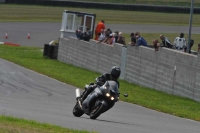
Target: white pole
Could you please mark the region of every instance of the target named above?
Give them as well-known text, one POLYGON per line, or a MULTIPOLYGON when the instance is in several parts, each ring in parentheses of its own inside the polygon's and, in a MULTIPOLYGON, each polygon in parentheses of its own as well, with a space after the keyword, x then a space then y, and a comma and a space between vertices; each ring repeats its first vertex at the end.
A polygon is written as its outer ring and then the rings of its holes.
POLYGON ((190 11, 190 15, 189 28, 188 40, 187 49, 187 53, 189 53, 190 44, 191 36, 192 20, 193 14, 193 10, 194 0, 191 0, 191 6, 190 11))

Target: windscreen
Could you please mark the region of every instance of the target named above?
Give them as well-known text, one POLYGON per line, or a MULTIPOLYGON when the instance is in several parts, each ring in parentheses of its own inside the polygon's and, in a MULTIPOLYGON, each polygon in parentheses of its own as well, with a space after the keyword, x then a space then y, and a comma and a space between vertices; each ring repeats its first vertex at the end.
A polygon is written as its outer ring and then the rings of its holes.
POLYGON ((116 91, 115 92, 115 93, 119 93, 118 86, 117 82, 113 81, 107 81, 109 85, 109 89, 112 90, 116 91))

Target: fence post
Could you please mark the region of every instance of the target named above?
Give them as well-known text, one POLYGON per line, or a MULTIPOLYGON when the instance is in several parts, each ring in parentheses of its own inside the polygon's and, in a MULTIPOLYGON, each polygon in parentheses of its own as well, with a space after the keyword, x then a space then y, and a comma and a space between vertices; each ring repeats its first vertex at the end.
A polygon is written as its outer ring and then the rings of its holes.
POLYGON ((122 48, 121 55, 121 60, 120 64, 121 72, 120 79, 124 79, 125 77, 125 71, 126 65, 127 51, 127 47, 123 46, 122 48))

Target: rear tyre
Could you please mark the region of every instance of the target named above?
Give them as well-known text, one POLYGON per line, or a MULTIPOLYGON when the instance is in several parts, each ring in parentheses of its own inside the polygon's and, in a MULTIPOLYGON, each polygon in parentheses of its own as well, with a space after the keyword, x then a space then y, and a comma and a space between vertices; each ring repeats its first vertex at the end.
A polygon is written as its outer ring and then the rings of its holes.
POLYGON ((90 116, 91 119, 95 119, 100 116, 100 114, 104 112, 106 110, 106 106, 105 106, 102 104, 101 104, 95 108, 91 111, 90 116))
POLYGON ((73 109, 73 115, 77 117, 79 117, 83 115, 85 113, 81 110, 83 109, 80 109, 78 102, 77 102, 73 109))

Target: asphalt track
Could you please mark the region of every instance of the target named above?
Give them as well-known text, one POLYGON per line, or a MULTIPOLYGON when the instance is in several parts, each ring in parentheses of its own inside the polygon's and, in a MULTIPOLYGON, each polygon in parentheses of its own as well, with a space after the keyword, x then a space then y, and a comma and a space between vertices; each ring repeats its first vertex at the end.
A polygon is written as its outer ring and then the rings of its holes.
MULTIPOLYGON (((6 23, 1 22, 0 25, 0 42, 8 42, 15 43, 19 44, 23 46, 32 46, 43 47, 45 43, 49 43, 53 40, 57 40, 60 36, 60 34, 61 22, 54 23, 48 22, 29 22, 31 23, 23 22, 14 22, 16 23, 10 22, 4 22, 6 23), (4 39, 6 32, 8 35, 8 39, 4 39), (27 39, 28 33, 30 33, 31 39, 27 39)), ((128 33, 140 31, 142 35, 142 33, 158 33, 158 37, 160 33, 176 33, 178 34, 182 32, 187 34, 189 30, 188 26, 172 26, 152 25, 142 25, 136 24, 138 25, 124 24, 106 24, 106 28, 109 28, 113 31, 120 31, 124 33, 128 33)), ((200 27, 193 27, 192 30, 192 34, 200 34, 200 27)))
MULTIPOLYGON (((200 133, 200 123, 195 121, 181 118, 158 112, 142 107, 136 105, 123 102, 118 102, 112 109, 107 112, 103 114, 96 120, 90 120, 88 116, 84 114, 81 118, 74 117, 72 113, 72 109, 75 103, 75 87, 68 85, 32 71, 22 67, 10 62, 0 59, 0 114, 11 115, 17 117, 39 121, 59 125, 65 127, 77 129, 82 129, 92 131, 97 131, 100 133, 169 133, 200 133)), ((40 33, 37 37, 42 39, 38 39, 42 44, 43 39, 49 40, 48 35, 50 35, 49 31, 53 31, 53 27, 50 26, 54 25, 60 27, 57 23, 50 23, 48 28, 45 28, 45 22, 43 27, 35 26, 40 23, 30 26, 34 28, 36 33, 40 33), (43 31, 44 29, 48 29, 52 29, 47 32, 43 31), (47 34, 44 38, 43 34, 47 34)), ((23 24, 20 29, 21 33, 26 33, 27 29, 26 28, 26 23, 23 24)), ((26 41, 34 41, 34 33, 33 31, 33 37, 29 40, 24 39, 26 41)), ((16 39, 22 35, 16 34, 16 39)), ((8 28, 13 26, 8 23, 8 28)), ((19 41, 23 42, 23 39, 18 39, 19 41)), ((54 34, 57 35, 57 28, 54 34)), ((11 33, 15 33, 15 28, 11 33)), ((33 46, 37 46, 36 44, 33 46)))

